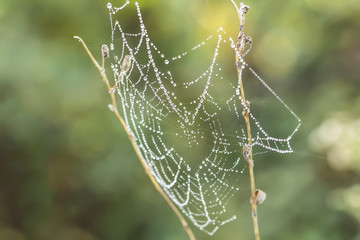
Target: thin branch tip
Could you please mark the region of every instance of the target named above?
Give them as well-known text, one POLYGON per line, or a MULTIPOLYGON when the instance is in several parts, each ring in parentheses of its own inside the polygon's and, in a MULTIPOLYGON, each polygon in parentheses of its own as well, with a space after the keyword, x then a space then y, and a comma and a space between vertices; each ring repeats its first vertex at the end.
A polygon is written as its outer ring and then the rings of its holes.
POLYGON ((79 40, 81 42, 83 42, 82 38, 78 36, 73 36, 73 38, 79 40))

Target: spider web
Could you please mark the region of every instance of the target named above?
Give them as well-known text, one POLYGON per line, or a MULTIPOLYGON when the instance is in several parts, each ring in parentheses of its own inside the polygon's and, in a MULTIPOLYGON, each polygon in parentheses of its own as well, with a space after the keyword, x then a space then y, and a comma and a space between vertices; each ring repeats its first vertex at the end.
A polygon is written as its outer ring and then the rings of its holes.
MULTIPOLYGON (((219 51, 222 47, 235 53, 235 44, 222 28, 218 29, 216 35, 211 36, 189 51, 173 57, 169 57, 162 53, 151 40, 145 27, 139 5, 135 3, 138 22, 138 32, 130 33, 114 18, 126 13, 125 9, 129 4, 128 0, 122 7, 113 7, 111 3, 107 4, 110 14, 112 36, 110 52, 113 59, 111 66, 117 86, 116 90, 119 96, 119 110, 153 176, 176 206, 189 218, 194 225, 210 235, 214 234, 220 226, 235 219, 235 215, 227 210, 227 204, 239 189, 239 176, 244 170, 247 164, 243 157, 242 149, 248 142, 245 122, 241 113, 245 105, 241 97, 236 75, 233 82, 223 78, 223 72, 235 72, 234 57, 224 61, 219 51), (131 67, 126 71, 121 66, 127 55, 131 55, 131 67), (210 60, 199 62, 196 56, 207 53, 210 60), (189 69, 188 61, 195 65, 190 68, 198 70, 197 74, 191 71, 179 71, 179 69, 189 69)), ((252 127, 252 148, 255 153, 255 147, 259 147, 260 151, 274 151, 280 153, 291 153, 290 140, 300 126, 300 120, 296 115, 254 71, 242 60, 242 66, 249 78, 255 78, 260 85, 256 88, 265 89, 280 105, 296 122, 293 130, 284 137, 272 137, 255 118, 253 108, 250 113, 252 127)))

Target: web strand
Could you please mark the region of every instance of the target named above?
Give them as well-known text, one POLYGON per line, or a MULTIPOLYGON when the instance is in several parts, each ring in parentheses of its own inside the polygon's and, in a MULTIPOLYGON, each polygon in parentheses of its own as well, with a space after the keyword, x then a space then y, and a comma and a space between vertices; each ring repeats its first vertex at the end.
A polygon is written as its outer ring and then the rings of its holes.
MULTIPOLYGON (((129 0, 123 6, 116 8, 109 3, 112 37, 110 48, 113 59, 111 65, 119 101, 120 112, 153 176, 171 200, 194 225, 210 235, 214 234, 221 226, 236 219, 235 215, 227 211, 227 204, 239 189, 239 175, 244 171, 246 163, 242 155, 242 147, 248 143, 241 111, 248 106, 243 102, 238 88, 223 79, 221 64, 219 60, 220 49, 225 46, 230 47, 236 53, 234 42, 221 27, 217 30, 217 34, 209 37, 203 42, 195 46, 189 51, 173 57, 168 57, 158 49, 150 39, 141 14, 139 4, 135 2, 139 24, 139 32, 127 33, 119 22, 113 18, 125 11, 129 0), (204 71, 187 81, 180 81, 172 69, 181 60, 212 44, 212 57, 204 71), (219 98, 213 95, 220 80, 222 85, 227 85, 232 92, 228 97, 219 98), (179 92, 191 90, 198 93, 195 97, 184 98, 179 92), (128 55, 131 60, 131 66, 125 72, 122 65, 128 55)), ((264 150, 285 153, 292 152, 290 140, 300 126, 300 119, 265 82, 262 78, 241 59, 243 68, 248 70, 274 97, 290 114, 298 124, 292 132, 285 138, 272 137, 260 124, 253 114, 249 111, 250 118, 253 123, 255 136, 250 147, 259 146, 264 150)))

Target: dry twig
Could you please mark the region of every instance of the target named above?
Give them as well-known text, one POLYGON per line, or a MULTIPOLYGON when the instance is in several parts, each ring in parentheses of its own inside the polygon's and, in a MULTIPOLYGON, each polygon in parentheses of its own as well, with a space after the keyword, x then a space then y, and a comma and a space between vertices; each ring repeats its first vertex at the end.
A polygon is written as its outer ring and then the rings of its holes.
MULTIPOLYGON (((196 240, 196 239, 189 225, 183 216, 163 190, 151 173, 150 169, 148 165, 141 154, 139 149, 135 142, 134 138, 131 132, 127 126, 125 122, 119 113, 116 100, 115 94, 116 84, 112 87, 110 84, 105 71, 105 60, 109 55, 109 50, 106 44, 102 46, 102 62, 101 67, 98 62, 97 62, 84 42, 80 37, 74 35, 74 38, 78 39, 81 43, 85 49, 90 58, 100 73, 101 76, 106 85, 111 97, 112 105, 109 105, 110 108, 114 113, 118 119, 125 130, 132 144, 134 149, 144 168, 151 181, 157 190, 175 213, 179 219, 190 239, 191 240, 196 240)), ((119 79, 120 82, 131 65, 131 57, 129 54, 127 57, 126 55, 122 64, 122 68, 119 79)))
POLYGON ((250 121, 249 115, 250 109, 250 102, 246 100, 244 90, 244 86, 242 81, 242 77, 243 63, 242 58, 250 51, 252 42, 251 37, 247 36, 243 31, 244 26, 245 22, 245 14, 249 11, 249 6, 241 3, 239 8, 233 0, 230 0, 234 6, 237 12, 239 20, 239 34, 236 43, 236 66, 238 77, 240 93, 241 93, 243 107, 244 109, 243 114, 247 127, 248 143, 243 149, 243 154, 245 159, 248 163, 250 176, 251 188, 251 196, 250 201, 252 209, 252 216, 254 228, 255 239, 260 240, 258 221, 257 204, 259 204, 265 199, 266 195, 261 194, 261 199, 258 199, 259 193, 264 193, 260 190, 256 190, 255 186, 254 167, 254 163, 252 153, 252 141, 250 121))

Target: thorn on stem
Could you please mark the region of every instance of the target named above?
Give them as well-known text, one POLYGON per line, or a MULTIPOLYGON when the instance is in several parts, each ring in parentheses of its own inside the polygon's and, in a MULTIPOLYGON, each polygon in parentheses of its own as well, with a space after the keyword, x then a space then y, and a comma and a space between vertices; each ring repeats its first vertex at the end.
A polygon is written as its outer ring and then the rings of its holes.
POLYGON ((250 101, 246 100, 245 102, 245 106, 243 106, 243 108, 242 115, 245 116, 250 112, 250 101))
POLYGON ((252 167, 254 166, 253 162, 250 156, 251 150, 251 146, 250 148, 248 144, 247 143, 244 147, 243 145, 243 155, 247 163, 252 167))
POLYGON ((246 5, 242 2, 240 4, 240 8, 239 9, 244 16, 248 11, 250 8, 250 6, 246 5))
POLYGON ((252 217, 256 217, 257 215, 257 211, 253 209, 252 210, 252 217))
POLYGON ((248 11, 251 8, 247 5, 246 5, 242 2, 241 2, 239 7, 237 7, 237 6, 233 0, 231 0, 231 2, 234 6, 237 12, 239 20, 240 26, 240 31, 242 31, 245 23, 245 15, 248 11))
POLYGON ((103 45, 102 45, 101 49, 103 58, 108 58, 110 53, 109 54, 109 49, 107 45, 105 44, 103 45))
POLYGON ((266 193, 259 189, 256 189, 255 193, 255 197, 251 197, 250 199, 250 203, 253 204, 259 205, 263 203, 266 199, 266 193))
POLYGON ((112 104, 108 104, 108 109, 109 107, 110 111, 114 112, 115 108, 112 104))
POLYGON ((128 71, 130 68, 132 63, 132 59, 131 55, 126 55, 124 58, 123 62, 122 63, 122 72, 124 72, 124 73, 128 71))
POLYGON ((237 42, 236 47, 242 58, 243 57, 249 53, 252 47, 252 38, 244 33, 244 32, 240 30, 237 40, 237 42))

